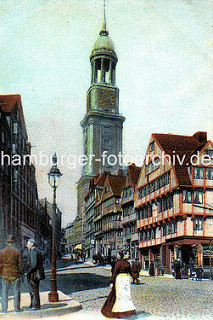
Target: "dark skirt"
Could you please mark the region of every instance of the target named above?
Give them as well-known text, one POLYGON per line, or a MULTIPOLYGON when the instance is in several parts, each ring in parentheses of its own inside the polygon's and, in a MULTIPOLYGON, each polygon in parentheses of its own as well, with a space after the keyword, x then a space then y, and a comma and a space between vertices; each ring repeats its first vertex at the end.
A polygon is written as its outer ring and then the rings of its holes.
POLYGON ((114 305, 116 297, 115 285, 113 285, 112 289, 103 306, 101 310, 101 312, 105 317, 112 318, 127 318, 135 314, 136 314, 135 310, 123 312, 112 312, 112 309, 114 305))

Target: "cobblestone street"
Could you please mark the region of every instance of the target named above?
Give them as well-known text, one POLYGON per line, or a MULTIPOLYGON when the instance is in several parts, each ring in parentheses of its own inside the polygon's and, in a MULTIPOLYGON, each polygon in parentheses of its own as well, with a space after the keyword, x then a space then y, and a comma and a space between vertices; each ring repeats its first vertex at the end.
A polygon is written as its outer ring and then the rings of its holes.
MULTIPOLYGON (((191 279, 181 280, 176 280, 172 278, 152 277, 141 277, 141 285, 132 285, 131 287, 134 303, 139 314, 135 319, 171 319, 204 320, 213 319, 213 282, 208 280, 198 281, 192 281, 191 279)), ((100 310, 110 290, 109 287, 104 287, 82 291, 78 291, 71 294, 72 298, 78 301, 82 304, 83 309, 79 314, 85 311, 90 315, 94 314, 94 320, 99 315, 97 319, 101 319, 100 310)), ((95 268, 86 268, 86 274, 95 273, 96 275, 110 277, 110 271, 102 267, 97 267, 95 268)), ((84 273, 85 269, 73 269, 71 273, 78 273, 80 278, 80 273, 84 273)))

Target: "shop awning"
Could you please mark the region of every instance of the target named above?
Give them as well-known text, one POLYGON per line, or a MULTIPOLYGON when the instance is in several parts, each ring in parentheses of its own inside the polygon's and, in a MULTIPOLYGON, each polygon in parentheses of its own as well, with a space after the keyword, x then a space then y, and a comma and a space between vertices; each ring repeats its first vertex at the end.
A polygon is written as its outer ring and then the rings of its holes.
POLYGON ((74 250, 78 250, 76 249, 82 250, 82 244, 79 244, 75 246, 74 250))

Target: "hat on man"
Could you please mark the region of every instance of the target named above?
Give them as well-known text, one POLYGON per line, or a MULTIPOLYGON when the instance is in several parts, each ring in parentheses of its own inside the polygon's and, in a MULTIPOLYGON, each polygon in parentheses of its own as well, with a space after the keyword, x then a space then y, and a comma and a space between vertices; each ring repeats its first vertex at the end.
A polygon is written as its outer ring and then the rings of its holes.
POLYGON ((10 235, 7 240, 7 244, 13 244, 15 241, 15 237, 12 235, 10 235))

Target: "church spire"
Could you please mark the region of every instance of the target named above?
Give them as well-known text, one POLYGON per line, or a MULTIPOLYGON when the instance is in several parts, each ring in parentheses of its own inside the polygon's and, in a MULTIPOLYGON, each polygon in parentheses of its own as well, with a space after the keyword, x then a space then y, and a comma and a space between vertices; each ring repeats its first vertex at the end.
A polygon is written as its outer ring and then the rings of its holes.
POLYGON ((103 11, 103 17, 102 30, 106 30, 106 5, 105 0, 104 0, 103 11))
POLYGON ((109 34, 106 28, 106 4, 105 0, 102 1, 104 1, 103 8, 103 17, 102 28, 99 34, 101 35, 105 35, 109 36, 107 35, 109 34))

